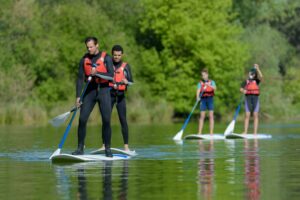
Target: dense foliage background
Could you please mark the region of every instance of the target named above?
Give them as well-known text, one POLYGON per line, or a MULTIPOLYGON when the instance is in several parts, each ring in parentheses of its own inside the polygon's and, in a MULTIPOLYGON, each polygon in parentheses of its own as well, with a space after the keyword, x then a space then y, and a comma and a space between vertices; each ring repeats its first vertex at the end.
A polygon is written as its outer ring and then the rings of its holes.
MULTIPOLYGON (((261 106, 261 113, 264 119, 273 120, 296 119, 300 105, 300 66, 299 56, 300 52, 300 2, 291 0, 216 0, 212 1, 202 0, 95 0, 0 0, 0 124, 9 124, 13 123, 24 124, 45 123, 52 117, 68 110, 75 102, 75 82, 80 58, 85 52, 84 40, 86 36, 97 36, 100 40, 100 48, 109 52, 113 44, 121 44, 125 50, 125 60, 131 64, 136 84, 128 91, 128 115, 131 122, 145 123, 158 122, 168 122, 178 117, 184 117, 190 110, 195 100, 196 85, 200 78, 200 70, 205 67, 209 69, 210 77, 216 81, 218 89, 215 100, 216 116, 220 119, 229 120, 240 98, 239 87, 242 80, 246 78, 246 73, 255 63, 259 63, 265 77, 262 85, 261 106)), ((100 118, 98 114, 90 119, 100 118)))

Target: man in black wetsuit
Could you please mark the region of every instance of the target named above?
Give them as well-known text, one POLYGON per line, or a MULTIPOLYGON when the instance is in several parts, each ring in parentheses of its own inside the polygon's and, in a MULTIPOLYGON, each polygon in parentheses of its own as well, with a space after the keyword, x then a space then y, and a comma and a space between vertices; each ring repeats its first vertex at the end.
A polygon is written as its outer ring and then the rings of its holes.
MULTIPOLYGON (((110 82, 111 90, 111 107, 113 108, 116 103, 116 105, 120 122, 121 123, 123 139, 124 143, 124 150, 126 151, 130 151, 129 147, 128 146, 128 126, 126 116, 126 109, 125 92, 129 83, 133 83, 133 79, 130 67, 131 66, 127 63, 122 61, 123 52, 123 48, 119 45, 114 45, 112 49, 112 53, 114 69, 114 82, 110 82)), ((106 144, 104 140, 103 139, 104 144, 106 144)))
POLYGON ((76 106, 81 106, 80 114, 79 118, 78 135, 78 148, 71 154, 76 155, 80 155, 84 154, 84 144, 86 133, 86 125, 89 117, 97 101, 98 103, 101 114, 102 120, 102 138, 105 144, 105 153, 107 157, 113 157, 110 149, 111 135, 111 127, 110 123, 111 117, 111 102, 109 82, 105 79, 99 78, 94 75, 98 74, 110 77, 113 77, 114 73, 113 64, 110 56, 105 53, 107 52, 100 52, 98 48, 98 42, 97 38, 93 37, 88 37, 85 41, 86 46, 88 51, 83 57, 80 61, 79 67, 79 71, 76 86, 76 106), (86 81, 90 75, 92 79, 88 86, 83 98, 82 102, 80 102, 80 94, 82 90, 84 81, 86 81))

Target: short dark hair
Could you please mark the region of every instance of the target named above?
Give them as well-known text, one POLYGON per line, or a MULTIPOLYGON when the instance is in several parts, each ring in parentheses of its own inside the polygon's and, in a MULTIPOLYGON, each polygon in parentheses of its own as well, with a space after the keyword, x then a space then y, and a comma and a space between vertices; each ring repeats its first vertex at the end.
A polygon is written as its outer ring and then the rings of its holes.
POLYGON ((203 72, 208 74, 208 70, 209 69, 205 68, 201 70, 201 73, 203 73, 203 72))
POLYGON ((112 52, 112 55, 114 51, 121 51, 123 54, 123 49, 121 45, 114 45, 112 48, 111 54, 112 52))
POLYGON ((85 44, 86 44, 91 41, 93 41, 96 46, 98 43, 98 39, 97 38, 93 36, 90 36, 85 39, 85 44))

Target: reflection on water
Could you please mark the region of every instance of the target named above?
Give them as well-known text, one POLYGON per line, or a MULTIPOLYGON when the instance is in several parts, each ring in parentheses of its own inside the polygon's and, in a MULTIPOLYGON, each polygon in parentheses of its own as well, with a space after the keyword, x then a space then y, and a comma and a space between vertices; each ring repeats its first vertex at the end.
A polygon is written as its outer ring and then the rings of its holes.
MULTIPOLYGON (((183 145, 178 146, 173 144, 172 137, 178 131, 178 127, 173 126, 133 126, 131 134, 133 144, 139 155, 127 161, 83 163, 62 165, 53 164, 47 159, 57 147, 57 140, 65 129, 55 132, 47 127, 41 128, 22 128, 13 127, 9 129, 0 129, 0 199, 10 200, 21 199, 58 199, 62 200, 77 199, 141 199, 145 200, 160 199, 220 199, 224 200, 241 199, 270 199, 274 200, 289 199, 299 199, 300 193, 299 187, 300 183, 300 129, 296 127, 288 128, 266 128, 261 131, 272 134, 272 138, 264 140, 242 140, 184 141, 183 145)), ((89 152, 98 145, 99 139, 97 134, 90 134, 89 152)), ((76 140, 70 137, 64 147, 63 152, 71 152, 76 144, 76 140)), ((120 134, 113 134, 115 146, 123 146, 120 134)), ((92 127, 88 131, 95 132, 100 128, 92 127)), ((219 127, 220 131, 225 127, 219 127)))
POLYGON ((200 160, 199 158, 198 167, 198 187, 201 194, 204 199, 212 199, 213 194, 214 190, 214 145, 213 141, 212 139, 209 143, 205 143, 201 140, 199 140, 198 145, 199 143, 200 160))
POLYGON ((258 200, 260 197, 260 167, 258 145, 258 140, 256 139, 252 141, 246 140, 244 140, 245 163, 245 183, 247 191, 246 194, 248 199, 254 200, 258 200))
MULTIPOLYGON (((125 200, 127 199, 128 179, 128 160, 122 161, 116 161, 117 166, 114 166, 114 161, 109 161, 90 163, 80 163, 69 165, 54 165, 55 173, 58 182, 57 185, 57 191, 63 199, 74 199, 84 200, 91 199, 91 195, 89 195, 89 189, 94 187, 90 186, 96 184, 96 188, 102 190, 97 194, 102 194, 96 199, 101 199, 110 200, 115 198, 113 197, 117 197, 117 199, 125 200), (113 178, 118 173, 118 185, 114 185, 113 178), (76 191, 74 196, 73 188, 76 187, 76 191), (75 176, 78 181, 73 181, 75 176), (119 173, 120 168, 122 169, 120 175, 119 173), (122 166, 118 166, 120 163, 122 166)), ((94 191, 92 195, 95 195, 94 191)))

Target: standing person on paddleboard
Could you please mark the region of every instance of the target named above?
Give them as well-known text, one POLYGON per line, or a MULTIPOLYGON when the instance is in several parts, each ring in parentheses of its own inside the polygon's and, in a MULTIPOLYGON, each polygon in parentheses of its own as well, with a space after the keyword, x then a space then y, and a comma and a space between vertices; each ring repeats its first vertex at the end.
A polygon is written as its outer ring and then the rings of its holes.
POLYGON ((260 91, 259 86, 263 76, 261 72, 258 64, 254 64, 254 67, 249 71, 248 75, 248 79, 242 82, 240 90, 244 95, 245 93, 245 115, 244 126, 244 130, 243 134, 247 134, 248 132, 249 122, 251 114, 252 112, 253 114, 254 128, 253 133, 257 135, 257 132, 259 120, 258 114, 259 110, 259 97, 260 91))
MULTIPOLYGON (((116 103, 116 106, 118 114, 122 129, 122 132, 124 144, 124 150, 126 151, 130 151, 128 144, 128 126, 126 116, 126 107, 125 92, 127 89, 129 83, 133 83, 133 77, 131 71, 130 65, 127 63, 122 61, 123 54, 124 52, 122 46, 118 45, 114 45, 112 48, 112 55, 114 70, 114 81, 110 83, 111 91, 110 89, 111 99, 111 104, 112 110, 114 106, 116 103)), ((103 149, 105 143, 104 143, 102 148, 100 149, 103 149)))
POLYGON ((198 82, 196 96, 197 100, 201 99, 200 108, 200 112, 199 125, 198 134, 202 134, 202 131, 206 112, 207 109, 209 112, 209 121, 210 135, 213 135, 214 125, 214 98, 213 100, 215 89, 216 91, 216 85, 215 81, 209 79, 208 69, 203 69, 201 72, 202 80, 198 82), (199 95, 203 94, 202 95, 202 96, 199 95))
POLYGON ((112 157, 112 153, 110 148, 111 136, 111 126, 110 122, 111 118, 111 101, 110 92, 109 81, 103 78, 100 78, 96 75, 100 75, 112 78, 114 73, 112 60, 110 56, 103 51, 99 51, 98 46, 99 48, 97 37, 89 37, 85 39, 85 43, 88 53, 86 53, 80 61, 79 68, 78 76, 76 86, 76 106, 81 107, 79 119, 78 134, 78 148, 71 154, 76 155, 80 155, 84 154, 84 145, 86 133, 86 127, 88 119, 96 103, 98 104, 102 119, 102 137, 105 142, 105 153, 107 157, 112 157), (83 87, 83 83, 87 80, 89 76, 93 77, 89 85, 83 98, 82 102, 80 102, 80 94, 83 87))

